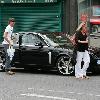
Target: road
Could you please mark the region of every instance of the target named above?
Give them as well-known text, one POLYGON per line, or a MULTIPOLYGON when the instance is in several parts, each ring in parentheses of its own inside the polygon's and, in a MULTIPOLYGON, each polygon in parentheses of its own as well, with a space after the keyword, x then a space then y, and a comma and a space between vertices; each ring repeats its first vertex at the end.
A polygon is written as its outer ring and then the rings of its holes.
POLYGON ((32 71, 16 70, 16 74, 11 76, 8 75, 4 72, 0 72, 0 100, 100 100, 100 76, 98 75, 94 76, 92 75, 91 74, 90 79, 85 79, 83 80, 79 79, 75 79, 75 77, 73 76, 64 76, 60 75, 55 72, 49 71, 51 72, 47 72, 37 71, 38 72, 32 71))

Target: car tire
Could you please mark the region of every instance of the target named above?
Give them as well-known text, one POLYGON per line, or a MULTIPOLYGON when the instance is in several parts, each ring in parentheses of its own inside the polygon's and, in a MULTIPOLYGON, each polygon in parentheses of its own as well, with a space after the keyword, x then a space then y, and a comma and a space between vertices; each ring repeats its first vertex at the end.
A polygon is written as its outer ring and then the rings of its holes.
POLYGON ((0 67, 1 67, 1 71, 4 72, 5 72, 5 65, 1 64, 0 67))
POLYGON ((63 75, 71 75, 74 71, 74 67, 71 60, 73 59, 67 56, 62 56, 60 57, 59 57, 56 63, 56 66, 59 73, 63 75))
POLYGON ((0 56, 0 67, 2 71, 5 71, 5 52, 3 50, 0 56))

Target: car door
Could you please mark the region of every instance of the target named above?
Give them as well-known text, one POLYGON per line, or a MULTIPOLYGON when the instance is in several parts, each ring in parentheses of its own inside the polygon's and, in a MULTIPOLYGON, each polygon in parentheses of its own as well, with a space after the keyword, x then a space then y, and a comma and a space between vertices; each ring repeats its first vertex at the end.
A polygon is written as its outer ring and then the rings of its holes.
POLYGON ((45 65, 49 64, 49 53, 48 46, 46 46, 46 43, 42 40, 40 38, 39 39, 37 34, 36 34, 26 34, 28 35, 23 35, 22 39, 21 54, 21 62, 25 64, 32 64, 36 65, 34 64, 38 65, 36 64, 40 65, 43 64, 41 65, 47 64, 45 65), (41 45, 38 44, 41 43, 41 45))

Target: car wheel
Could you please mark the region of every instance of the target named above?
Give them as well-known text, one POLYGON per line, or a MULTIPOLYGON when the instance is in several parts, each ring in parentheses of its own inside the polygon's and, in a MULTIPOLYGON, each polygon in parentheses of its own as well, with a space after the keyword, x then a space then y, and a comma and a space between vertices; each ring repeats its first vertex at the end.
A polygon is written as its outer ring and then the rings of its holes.
POLYGON ((5 71, 5 53, 3 51, 2 54, 0 56, 0 67, 2 71, 5 71))
POLYGON ((4 71, 5 71, 5 65, 1 64, 0 67, 1 65, 1 70, 4 71))
POLYGON ((59 73, 63 75, 68 75, 73 73, 74 71, 74 66, 72 64, 71 60, 72 58, 65 56, 61 56, 57 61, 56 66, 58 70, 59 73))

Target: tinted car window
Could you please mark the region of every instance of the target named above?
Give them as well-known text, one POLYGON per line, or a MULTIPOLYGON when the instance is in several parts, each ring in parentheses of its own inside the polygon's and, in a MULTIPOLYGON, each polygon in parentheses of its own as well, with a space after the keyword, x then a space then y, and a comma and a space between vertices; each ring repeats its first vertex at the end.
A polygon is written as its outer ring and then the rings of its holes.
MULTIPOLYGON (((50 40, 57 44, 61 47, 63 48, 67 48, 68 50, 68 48, 73 49, 73 46, 69 39, 66 35, 65 33, 64 35, 61 33, 56 34, 58 33, 42 33, 42 34, 47 36, 49 39, 46 40, 49 41, 50 40)), ((50 41, 49 43, 51 43, 50 41)))
POLYGON ((23 35, 22 40, 22 44, 32 45, 36 45, 40 43, 43 43, 41 44, 46 45, 46 43, 36 34, 25 34, 27 35, 23 35))

